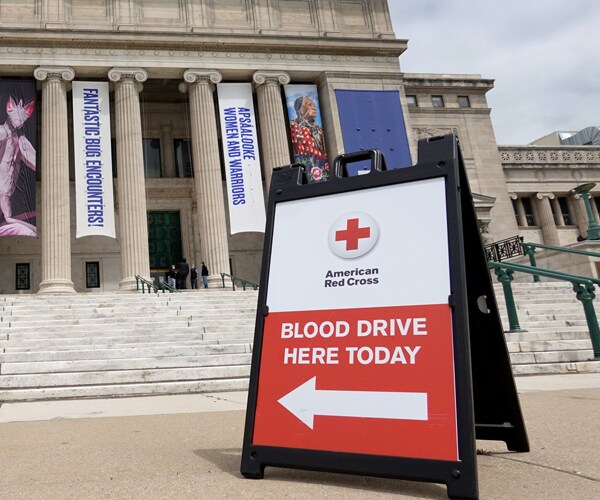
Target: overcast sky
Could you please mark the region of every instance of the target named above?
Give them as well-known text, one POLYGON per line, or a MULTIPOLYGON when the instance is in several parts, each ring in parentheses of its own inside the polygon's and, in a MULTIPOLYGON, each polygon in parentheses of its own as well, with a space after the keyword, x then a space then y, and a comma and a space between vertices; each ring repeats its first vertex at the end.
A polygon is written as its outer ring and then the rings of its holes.
POLYGON ((589 0, 388 0, 397 39, 408 39, 408 49, 400 58, 401 70, 406 72, 449 73, 474 73, 495 80, 495 88, 486 95, 492 111, 492 120, 498 144, 525 144, 555 130, 579 130, 589 126, 600 126, 600 0, 589 0))

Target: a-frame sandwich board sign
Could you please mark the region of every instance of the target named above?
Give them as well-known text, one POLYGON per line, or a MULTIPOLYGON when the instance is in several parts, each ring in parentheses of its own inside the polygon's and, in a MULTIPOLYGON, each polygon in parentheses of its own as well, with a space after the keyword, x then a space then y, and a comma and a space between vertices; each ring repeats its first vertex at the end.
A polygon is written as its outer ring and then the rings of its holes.
POLYGON ((354 153, 335 158, 332 181, 307 185, 301 167, 293 165, 275 170, 271 182, 241 468, 243 476, 262 479, 266 465, 408 479, 446 484, 449 497, 478 498, 475 439, 479 411, 484 415, 481 438, 505 440, 511 449, 526 451, 528 444, 487 265, 472 255, 483 254, 470 193, 456 136, 450 135, 419 142, 419 162, 413 167, 387 171, 380 151, 354 153), (474 403, 471 366, 478 353, 470 351, 470 339, 480 335, 492 338, 500 353, 481 352, 490 358, 474 363, 478 377, 476 397, 489 392, 496 394, 474 403), (348 162, 371 160, 371 172, 362 176, 345 177, 348 162), (480 307, 482 295, 488 297, 487 307, 480 307), (488 277, 470 278, 473 273, 488 277))

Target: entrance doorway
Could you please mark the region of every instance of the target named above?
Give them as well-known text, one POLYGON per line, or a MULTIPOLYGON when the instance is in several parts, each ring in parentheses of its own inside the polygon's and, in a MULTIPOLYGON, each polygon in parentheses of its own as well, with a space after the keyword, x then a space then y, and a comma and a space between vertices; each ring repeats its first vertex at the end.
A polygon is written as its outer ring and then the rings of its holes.
POLYGON ((180 224, 180 213, 177 211, 148 211, 148 223, 149 255, 151 276, 157 286, 166 279, 166 274, 172 264, 178 264, 182 259, 181 229, 180 224))

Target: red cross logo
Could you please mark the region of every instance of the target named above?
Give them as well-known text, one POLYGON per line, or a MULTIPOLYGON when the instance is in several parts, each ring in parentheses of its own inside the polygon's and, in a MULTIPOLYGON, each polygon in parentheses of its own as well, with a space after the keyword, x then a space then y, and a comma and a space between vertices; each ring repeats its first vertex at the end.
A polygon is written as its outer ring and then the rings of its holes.
POLYGON ((360 239, 371 237, 371 231, 370 227, 359 227, 359 219, 357 218, 347 219, 347 224, 345 230, 336 231, 335 236, 335 241, 346 241, 346 251, 358 249, 358 244, 360 239))

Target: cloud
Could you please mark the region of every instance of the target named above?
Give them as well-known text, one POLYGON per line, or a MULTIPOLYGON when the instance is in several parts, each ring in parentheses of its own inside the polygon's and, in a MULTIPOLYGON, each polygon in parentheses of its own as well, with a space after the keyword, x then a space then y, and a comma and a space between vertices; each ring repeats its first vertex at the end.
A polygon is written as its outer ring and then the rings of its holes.
POLYGON ((408 51, 400 57, 401 69, 406 72, 451 73, 475 73, 495 80, 495 88, 487 94, 488 102, 492 108, 492 120, 499 144, 524 144, 555 130, 579 130, 588 126, 600 124, 600 51, 597 44, 600 21, 600 2, 549 0, 540 1, 508 0, 497 2, 458 0, 447 2, 424 0, 389 0, 390 10, 397 38, 409 40, 408 51))

